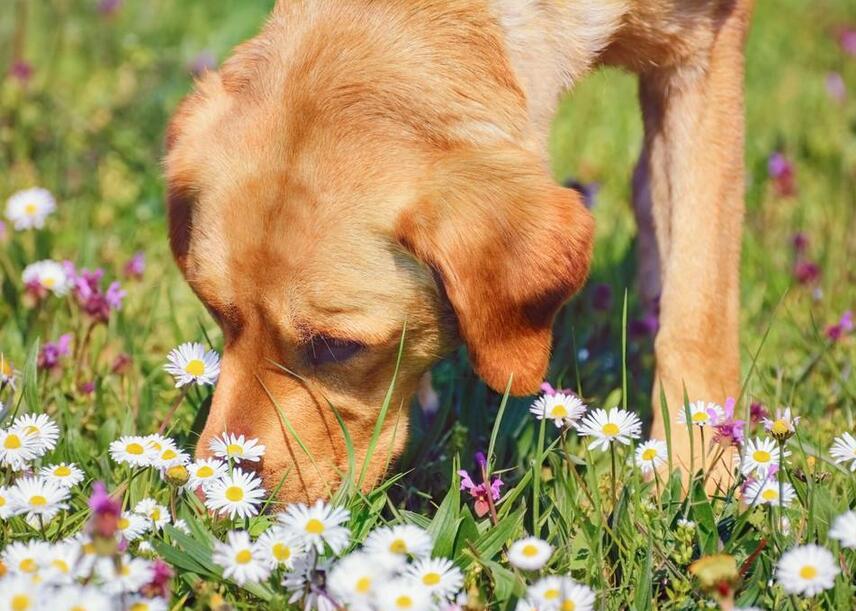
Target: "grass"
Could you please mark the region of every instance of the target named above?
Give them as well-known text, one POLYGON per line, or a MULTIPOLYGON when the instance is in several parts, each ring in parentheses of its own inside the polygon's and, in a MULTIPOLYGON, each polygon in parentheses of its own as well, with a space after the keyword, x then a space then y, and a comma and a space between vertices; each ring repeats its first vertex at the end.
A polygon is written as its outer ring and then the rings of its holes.
MULTIPOLYGON (((748 509, 732 494, 710 499, 697 480, 686 497, 675 477, 645 483, 625 462, 628 450, 619 448, 620 490, 613 504, 610 454, 590 453, 574 434, 560 436, 528 414, 529 401, 491 393, 472 373, 461 350, 433 371, 441 407, 433 417, 411 409, 412 439, 384 484, 365 496, 345 487, 335 497, 352 510, 351 528, 358 543, 378 524, 405 522, 427 528, 435 540, 435 554, 452 558, 465 574, 471 607, 510 608, 533 578, 508 565, 506 546, 524 533, 539 534, 557 549, 545 573, 570 575, 598 591, 598 609, 690 609, 712 600, 686 568, 696 559, 720 552, 733 556, 742 571, 736 602, 770 609, 852 608, 856 556, 829 543, 825 535, 833 518, 856 503, 856 476, 830 461, 828 450, 835 436, 854 429, 856 340, 829 343, 823 330, 856 302, 856 58, 843 54, 834 35, 842 24, 856 23, 856 6, 846 0, 802 2, 759 3, 747 55, 747 213, 743 241, 741 354, 746 382, 739 411, 756 401, 770 408, 790 404, 802 418, 785 474, 799 497, 788 510, 789 531, 768 508, 748 509), (834 550, 843 570, 834 587, 815 599, 800 599, 769 583, 779 556, 796 544, 815 541, 834 550), (506 482, 494 519, 476 517, 468 495, 459 491, 458 468, 474 469, 473 454, 488 450, 489 467, 506 482), (767 174, 768 156, 779 149, 795 163, 798 193, 780 198, 767 174), (794 282, 792 236, 799 231, 809 237, 807 256, 823 270, 818 282, 808 286, 794 282), (835 71, 853 88, 844 103, 826 94, 826 74, 835 71), (691 532, 676 525, 682 517, 697 523, 691 532)), ((167 351, 182 341, 222 342, 219 331, 180 278, 167 250, 160 168, 163 130, 171 110, 190 87, 189 67, 204 51, 221 61, 231 46, 253 34, 271 6, 268 1, 128 1, 111 16, 102 15, 89 0, 18 1, 14 19, 0 20, 0 63, 6 65, 18 50, 34 67, 26 86, 9 76, 0 83, 0 197, 37 184, 55 193, 60 207, 43 232, 10 233, 0 247, 0 349, 23 373, 18 393, 0 396, 17 411, 47 412, 59 422, 64 434, 50 461, 75 461, 88 475, 65 516, 38 535, 53 540, 73 534, 85 521, 89 481, 98 478, 114 490, 126 483, 125 506, 151 493, 166 501, 170 492, 149 472, 133 477, 106 457, 107 444, 121 434, 153 433, 178 394, 162 367, 167 351), (145 251, 149 266, 141 282, 124 282, 126 306, 93 331, 84 356, 53 377, 35 369, 37 345, 69 331, 81 340, 87 324, 70 304, 57 299, 35 309, 22 300, 21 271, 28 263, 47 258, 72 260, 80 267, 105 267, 109 278, 119 277, 123 263, 137 250, 145 251), (121 352, 132 358, 125 374, 111 373, 111 365, 121 352), (91 394, 79 391, 80 381, 95 383, 91 394)), ((555 177, 598 183, 596 255, 588 288, 567 306, 558 320, 550 382, 578 390, 591 407, 626 405, 650 420, 651 336, 627 331, 621 297, 627 289, 629 322, 644 316, 634 298, 634 232, 629 203, 629 177, 642 138, 633 77, 612 70, 590 76, 561 106, 550 143, 555 177), (606 310, 593 307, 596 286, 610 286, 613 304, 606 310)), ((283 589, 262 584, 243 588, 225 579, 210 560, 214 538, 222 538, 230 523, 207 516, 191 498, 177 506, 191 526, 189 536, 170 528, 153 542, 158 553, 175 567, 172 606, 206 608, 222 597, 237 608, 283 607, 283 589)), ((192 448, 209 392, 194 388, 181 406, 170 429, 184 447, 192 448)), ((16 518, 4 523, 2 543, 38 536, 16 518)), ((260 533, 269 518, 251 519, 250 531, 260 533)))

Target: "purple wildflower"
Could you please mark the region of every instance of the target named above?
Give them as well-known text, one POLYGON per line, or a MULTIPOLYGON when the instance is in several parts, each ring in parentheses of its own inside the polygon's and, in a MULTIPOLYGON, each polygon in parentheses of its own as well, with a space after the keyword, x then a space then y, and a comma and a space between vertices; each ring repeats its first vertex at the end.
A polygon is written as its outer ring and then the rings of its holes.
POLYGON ((838 322, 827 327, 825 333, 826 337, 831 341, 836 342, 842 339, 846 335, 853 331, 854 327, 853 312, 850 309, 843 314, 838 322))
POLYGON ((129 354, 122 352, 116 356, 111 365, 111 372, 118 375, 124 375, 130 368, 133 362, 132 358, 129 354))
POLYGON ((845 81, 840 73, 834 72, 829 72, 826 77, 826 89, 831 98, 837 102, 842 103, 846 100, 847 94, 845 81))
POLYGON ((631 321, 628 325, 628 333, 630 337, 637 340, 649 337, 654 337, 659 329, 659 318, 656 312, 650 311, 641 318, 631 321))
POLYGON ((92 516, 89 523, 89 531, 92 536, 103 538, 113 538, 117 530, 122 507, 120 502, 109 495, 103 482, 97 481, 93 484, 93 491, 89 501, 89 506, 92 511, 92 516))
POLYGON ((97 9, 99 13, 105 16, 111 16, 118 12, 121 7, 123 3, 123 0, 100 0, 97 6, 97 9))
POLYGON ((482 517, 488 513, 490 508, 489 498, 496 502, 500 497, 500 489, 504 484, 499 476, 495 476, 489 488, 485 483, 476 484, 466 470, 461 470, 457 472, 461 478, 461 490, 466 490, 475 500, 474 506, 477 517, 482 517))
POLYGON ((17 59, 13 61, 9 71, 9 75, 17 80, 22 84, 28 82, 31 78, 33 74, 33 68, 31 64, 22 59, 17 59))
POLYGON ((71 341, 73 337, 71 333, 65 333, 56 342, 46 342, 41 349, 38 358, 37 364, 40 370, 56 370, 59 366, 61 358, 69 354, 71 341))
POLYGON ((808 237, 805 233, 800 231, 794 234, 791 239, 792 246, 796 255, 799 256, 805 253, 808 248, 810 242, 808 237))
POLYGON ((856 57, 856 30, 849 28, 845 28, 839 35, 839 42, 841 47, 844 52, 852 56, 856 57))
POLYGON ((163 598, 168 599, 170 594, 169 583, 173 576, 173 571, 169 564, 165 563, 161 558, 157 558, 152 562, 153 574, 151 581, 141 588, 141 593, 150 598, 163 598))
POLYGON ((742 445, 744 438, 745 421, 734 418, 736 400, 732 397, 728 397, 723 406, 722 414, 718 415, 715 411, 711 410, 710 415, 714 419, 712 427, 714 432, 712 442, 726 447, 731 446, 738 446, 742 445))
POLYGON ((774 187, 778 196, 783 197, 790 197, 795 195, 797 191, 796 187, 795 170, 793 163, 781 152, 775 152, 768 158, 768 173, 773 182, 774 187))
POLYGON ((756 424, 762 421, 767 418, 769 414, 764 405, 759 402, 752 402, 750 405, 750 421, 756 424))
MULTIPOLYGON (((94 270, 82 269, 75 273, 74 288, 74 294, 78 303, 85 313, 95 322, 106 323, 112 311, 121 309, 122 301, 126 294, 117 281, 112 282, 108 287, 105 293, 101 288, 101 281, 104 275, 104 270, 99 268, 94 270)), ((74 270, 73 265, 69 269, 74 270)))
POLYGON ((808 260, 800 259, 794 264, 793 273, 794 278, 799 284, 806 285, 812 284, 819 280, 822 271, 820 266, 816 263, 808 260))
POLYGON ((95 381, 87 381, 79 384, 78 389, 81 394, 88 395, 94 393, 95 389, 95 381))
POLYGON ((137 251, 124 265, 123 272, 126 278, 138 280, 142 278, 146 268, 145 254, 141 251, 137 251))

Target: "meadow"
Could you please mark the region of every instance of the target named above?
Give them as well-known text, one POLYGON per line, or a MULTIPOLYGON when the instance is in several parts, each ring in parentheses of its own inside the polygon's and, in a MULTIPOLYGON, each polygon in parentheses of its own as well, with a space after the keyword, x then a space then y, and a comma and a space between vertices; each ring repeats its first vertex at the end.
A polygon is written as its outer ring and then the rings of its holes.
MULTIPOLYGON (((250 440, 226 438, 218 450, 221 461, 193 462, 193 451, 214 387, 222 334, 178 274, 167 245, 162 175, 163 133, 170 114, 199 72, 216 67, 234 45, 255 33, 273 3, 268 0, 8 0, 0 12, 0 291, 0 609, 368 609, 856 609, 856 335, 851 314, 856 302, 856 4, 848 0, 759 2, 747 52, 747 205, 742 264, 742 393, 726 405, 687 405, 691 421, 706 424, 712 452, 739 452, 739 473, 730 489, 708 496, 702 471, 683 485, 669 457, 668 440, 649 440, 654 335, 657 315, 641 310, 634 295, 635 256, 629 180, 642 137, 633 77, 614 71, 595 73, 562 102, 551 142, 554 175, 585 187, 597 221, 596 253, 590 280, 558 317, 551 370, 541 397, 509 398, 490 391, 472 374, 463 349, 434 368, 435 409, 404 405, 401 416, 411 418, 411 441, 380 487, 361 493, 355 464, 326 505, 281 507, 243 468, 264 452, 250 440), (611 408, 626 410, 618 439, 588 420, 611 408)), ((382 417, 398 417, 396 405, 382 405, 382 417)))

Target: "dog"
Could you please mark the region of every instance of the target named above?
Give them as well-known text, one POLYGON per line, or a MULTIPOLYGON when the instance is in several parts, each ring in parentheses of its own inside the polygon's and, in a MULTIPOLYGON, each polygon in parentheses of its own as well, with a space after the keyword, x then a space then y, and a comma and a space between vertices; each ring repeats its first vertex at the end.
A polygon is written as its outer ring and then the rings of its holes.
MULTIPOLYGON (((639 291, 645 304, 660 303, 660 328, 656 338, 655 415, 664 395, 674 421, 688 398, 721 401, 739 390, 739 264, 743 209, 743 50, 752 11, 750 0, 280 0, 260 34, 237 48, 218 71, 205 73, 175 111, 166 133, 167 204, 171 250, 183 276, 222 329, 225 343, 221 375, 196 452, 206 457, 211 438, 225 431, 261 438, 268 450, 258 470, 269 489, 279 488, 283 502, 329 497, 348 469, 349 456, 337 413, 348 429, 365 489, 377 483, 407 440, 407 419, 398 417, 431 365, 463 342, 475 371, 491 388, 519 395, 535 393, 547 372, 554 314, 586 281, 593 247, 594 222, 577 192, 558 186, 549 174, 546 149, 549 127, 561 94, 599 66, 617 66, 637 73, 645 128, 642 152, 633 177, 633 206, 638 226, 639 291), (393 375, 396 380, 374 454, 365 459, 393 375)), ((691 464, 689 433, 672 426, 673 452, 679 465, 691 464)), ((664 438, 666 424, 656 416, 651 436, 664 438)))

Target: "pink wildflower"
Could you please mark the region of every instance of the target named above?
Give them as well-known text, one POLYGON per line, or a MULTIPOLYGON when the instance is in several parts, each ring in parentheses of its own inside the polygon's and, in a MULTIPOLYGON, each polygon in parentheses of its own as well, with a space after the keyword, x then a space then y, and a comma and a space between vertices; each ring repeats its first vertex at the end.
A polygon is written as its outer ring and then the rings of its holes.
MULTIPOLYGON (((499 476, 495 476, 489 487, 484 481, 476 485, 472 478, 466 470, 461 470, 457 472, 461 479, 461 491, 466 490, 475 499, 474 508, 477 516, 482 517, 490 511, 490 501, 497 501, 500 497, 500 489, 504 484, 499 476)), ((483 453, 479 452, 476 455, 476 461, 481 471, 483 481, 486 473, 486 460, 483 453)))
POLYGON ((839 341, 846 335, 853 331, 854 327, 853 312, 848 309, 842 316, 838 322, 827 327, 825 333, 826 337, 833 342, 839 341))
POLYGON ((745 421, 734 418, 735 405, 735 401, 733 397, 728 397, 723 407, 722 415, 717 414, 713 409, 709 411, 710 415, 713 420, 712 426, 714 433, 712 442, 726 447, 731 446, 739 446, 743 444, 745 421))
POLYGON ((39 353, 37 362, 39 369, 52 371, 57 369, 60 364, 60 359, 70 353, 70 346, 73 335, 67 332, 61 336, 57 341, 45 343, 39 353))
POLYGON ((796 184, 795 169, 793 164, 782 152, 775 152, 768 158, 768 173, 773 182, 773 184, 776 194, 780 197, 791 197, 795 195, 797 191, 796 184))
POLYGON ((129 261, 124 265, 123 272, 126 278, 138 280, 142 278, 146 267, 145 257, 144 253, 140 251, 135 253, 129 261))

